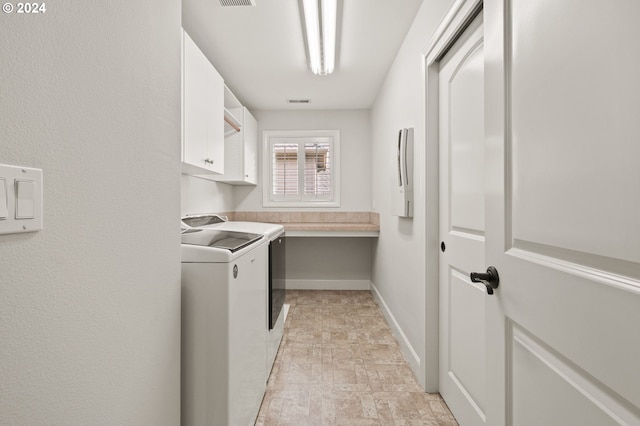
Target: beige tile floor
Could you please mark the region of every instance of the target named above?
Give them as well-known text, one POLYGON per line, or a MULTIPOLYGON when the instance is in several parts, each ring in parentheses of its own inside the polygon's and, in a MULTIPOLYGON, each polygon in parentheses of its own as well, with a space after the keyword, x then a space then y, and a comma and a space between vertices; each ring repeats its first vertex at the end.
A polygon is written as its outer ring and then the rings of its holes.
POLYGON ((424 393, 404 359, 387 323, 369 291, 310 291, 294 290, 287 292, 287 302, 290 306, 283 338, 267 386, 267 390, 256 422, 257 426, 294 425, 458 425, 440 395, 424 393))

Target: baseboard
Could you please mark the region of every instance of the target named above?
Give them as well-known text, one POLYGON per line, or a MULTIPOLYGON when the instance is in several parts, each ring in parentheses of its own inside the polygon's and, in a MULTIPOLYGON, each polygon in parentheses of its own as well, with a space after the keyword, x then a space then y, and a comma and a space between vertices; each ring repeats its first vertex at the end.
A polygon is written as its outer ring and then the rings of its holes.
POLYGON ((392 330, 394 335, 398 341, 402 352, 410 367, 418 378, 422 374, 420 369, 421 363, 420 358, 408 340, 406 336, 377 289, 375 285, 371 282, 371 289, 374 299, 379 305, 392 330))
POLYGON ((308 280, 286 279, 285 288, 289 290, 371 290, 371 280, 308 280))

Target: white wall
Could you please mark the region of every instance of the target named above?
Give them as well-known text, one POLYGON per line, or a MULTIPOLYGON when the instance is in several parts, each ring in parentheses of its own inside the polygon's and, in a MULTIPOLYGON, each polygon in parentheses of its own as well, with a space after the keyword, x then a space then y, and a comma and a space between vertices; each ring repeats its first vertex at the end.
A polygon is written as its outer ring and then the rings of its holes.
POLYGON ((369 290, 371 281, 371 245, 373 238, 364 237, 360 238, 349 238, 339 237, 335 238, 319 237, 287 237, 286 242, 286 285, 288 289, 312 289, 369 290))
POLYGON ((181 215, 205 213, 220 213, 234 211, 235 207, 234 200, 234 186, 197 177, 183 174, 181 178, 181 215))
POLYGON ((102 425, 179 425, 180 263, 178 220, 180 197, 180 1, 112 0, 108 2, 60 0, 46 4, 46 14, 30 16, 3 13, 0 17, 0 162, 44 169, 44 230, 37 233, 0 236, 0 424, 40 425, 49 424, 102 425))
POLYGON ((371 157, 370 150, 371 146, 370 115, 368 110, 321 110, 299 111, 275 111, 257 110, 252 112, 258 123, 258 167, 259 185, 254 187, 238 187, 235 191, 235 202, 237 211, 284 210, 276 208, 262 208, 262 132, 266 130, 340 130, 340 137, 341 149, 340 155, 341 171, 341 203, 340 208, 332 208, 331 211, 371 211, 371 187, 370 183, 371 169, 371 157))
POLYGON ((420 179, 426 166, 424 145, 423 70, 422 51, 454 0, 424 0, 412 26, 381 88, 371 113, 373 151, 372 160, 372 181, 374 210, 380 213, 380 236, 373 248, 373 266, 372 279, 375 289, 388 308, 387 314, 394 318, 396 327, 401 331, 401 345, 411 365, 421 382, 425 384, 425 364, 434 360, 426 358, 428 352, 425 347, 425 316, 427 304, 425 300, 424 273, 425 250, 424 243, 425 222, 424 183, 420 179), (395 172, 395 147, 397 131, 403 127, 415 127, 414 181, 415 185, 415 210, 413 219, 405 219, 392 216, 389 201, 389 181, 395 172))
MULTIPOLYGON (((269 130, 340 130, 341 196, 341 204, 339 208, 329 208, 323 210, 331 211, 370 211, 372 207, 371 200, 371 153, 370 112, 366 110, 339 110, 275 111, 257 110, 252 112, 258 123, 258 170, 259 182, 257 186, 237 187, 234 191, 236 211, 285 210, 308 210, 303 208, 284 209, 280 208, 263 208, 262 203, 262 131, 269 130)), ((371 274, 370 245, 370 238, 347 239, 335 238, 317 238, 288 238, 286 259, 287 263, 287 288, 322 289, 351 289, 369 287, 371 274), (352 259, 349 263, 339 260, 352 259)), ((310 211, 322 209, 309 208, 310 211)))

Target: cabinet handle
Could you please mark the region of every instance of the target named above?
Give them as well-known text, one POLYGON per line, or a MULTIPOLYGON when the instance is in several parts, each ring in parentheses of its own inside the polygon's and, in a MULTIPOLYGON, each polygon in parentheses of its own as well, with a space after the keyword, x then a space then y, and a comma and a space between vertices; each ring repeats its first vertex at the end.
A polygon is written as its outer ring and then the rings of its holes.
POLYGON ((214 164, 214 161, 208 158, 204 160, 205 164, 214 164))

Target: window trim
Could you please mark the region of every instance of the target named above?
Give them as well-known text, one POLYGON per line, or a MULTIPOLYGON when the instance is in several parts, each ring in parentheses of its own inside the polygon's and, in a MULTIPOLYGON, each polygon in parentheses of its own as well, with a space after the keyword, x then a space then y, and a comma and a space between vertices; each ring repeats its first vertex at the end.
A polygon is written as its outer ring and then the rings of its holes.
POLYGON ((263 172, 263 199, 262 201, 263 207, 280 207, 285 208, 292 207, 313 208, 340 207, 340 130, 278 130, 276 131, 263 131, 263 145, 262 150, 263 172), (331 200, 272 200, 270 194, 272 183, 272 177, 270 143, 271 138, 277 139, 288 138, 294 139, 307 138, 315 138, 317 137, 328 137, 332 138, 333 150, 333 174, 332 178, 333 182, 333 196, 331 200))

